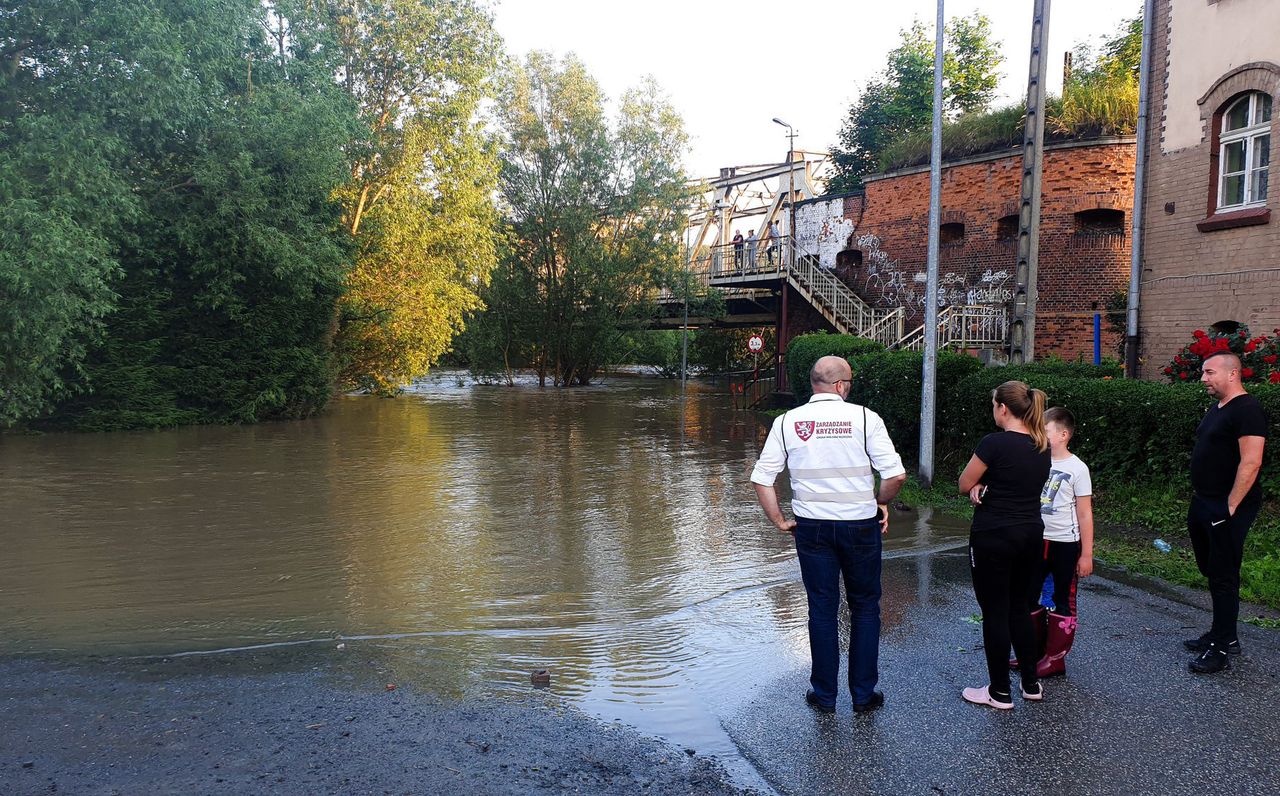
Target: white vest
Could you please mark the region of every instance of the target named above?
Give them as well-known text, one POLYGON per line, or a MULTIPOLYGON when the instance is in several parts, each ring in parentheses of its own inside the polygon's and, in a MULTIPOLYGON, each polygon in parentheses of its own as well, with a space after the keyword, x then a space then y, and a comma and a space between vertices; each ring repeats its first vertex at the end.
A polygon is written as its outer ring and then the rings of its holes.
POLYGON ((793 496, 792 507, 795 515, 811 519, 854 520, 871 518, 876 514, 874 470, 886 479, 906 472, 880 417, 864 407, 847 403, 834 394, 818 394, 808 403, 787 412, 776 420, 752 476, 754 482, 772 485, 783 464, 790 472, 793 496))

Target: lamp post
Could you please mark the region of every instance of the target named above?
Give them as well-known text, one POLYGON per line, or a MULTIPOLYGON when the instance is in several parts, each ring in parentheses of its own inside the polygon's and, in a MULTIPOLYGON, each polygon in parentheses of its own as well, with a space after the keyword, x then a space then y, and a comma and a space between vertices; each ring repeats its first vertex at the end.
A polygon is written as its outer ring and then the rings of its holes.
POLYGON ((790 242, 788 249, 788 267, 794 273, 795 237, 794 174, 794 142, 796 135, 791 125, 775 116, 773 122, 785 127, 788 131, 789 144, 788 157, 788 176, 789 190, 787 199, 789 210, 789 224, 788 235, 790 242))

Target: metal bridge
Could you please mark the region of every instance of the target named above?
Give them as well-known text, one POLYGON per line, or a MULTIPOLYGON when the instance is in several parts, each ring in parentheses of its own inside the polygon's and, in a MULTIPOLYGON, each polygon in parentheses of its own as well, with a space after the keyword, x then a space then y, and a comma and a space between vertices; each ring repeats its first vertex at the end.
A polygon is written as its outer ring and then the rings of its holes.
MULTIPOLYGON (((689 217, 685 265, 698 293, 716 289, 725 302, 724 318, 689 318, 690 325, 747 326, 775 325, 779 352, 771 373, 735 385, 734 392, 753 403, 767 399, 764 383, 775 389, 786 391, 785 351, 789 295, 793 293, 815 309, 836 332, 877 340, 889 348, 919 349, 923 346, 924 326, 904 330, 905 312, 902 308, 873 307, 834 274, 833 264, 825 263, 793 235, 795 204, 822 196, 829 163, 827 154, 795 150, 784 163, 721 169, 720 177, 699 182, 700 193, 689 217), (734 229, 755 231, 755 240, 731 241, 734 229), (783 232, 781 236, 765 237, 775 220, 783 232)), ((999 348, 1008 344, 1008 320, 1005 306, 947 306, 938 315, 939 348, 999 348)), ((691 296, 668 293, 661 298, 671 312, 664 325, 678 327, 683 323, 674 310, 691 296)))

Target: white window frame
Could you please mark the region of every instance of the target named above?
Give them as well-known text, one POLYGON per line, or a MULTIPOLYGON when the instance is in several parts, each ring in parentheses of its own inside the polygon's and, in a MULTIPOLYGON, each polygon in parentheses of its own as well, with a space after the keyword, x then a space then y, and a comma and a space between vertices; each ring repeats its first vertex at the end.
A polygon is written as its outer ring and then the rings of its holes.
MULTIPOLYGON (((1259 120, 1262 98, 1269 96, 1259 92, 1250 92, 1229 105, 1223 110, 1220 133, 1218 189, 1218 211, 1236 210, 1266 205, 1268 196, 1253 197, 1254 175, 1260 171, 1270 171, 1270 160, 1267 167, 1255 167, 1254 161, 1258 147, 1258 139, 1270 137, 1271 120, 1259 120), (1244 171, 1227 172, 1227 146, 1244 142, 1244 171), (1228 177, 1242 177, 1244 183, 1243 202, 1228 204, 1226 200, 1226 185, 1228 177), (1228 132, 1226 128, 1233 110, 1241 103, 1248 103, 1248 125, 1228 132)), ((1268 173, 1267 190, 1269 194, 1269 177, 1268 173)), ((1275 112, 1273 99, 1272 114, 1275 112)), ((1268 141, 1268 149, 1272 142, 1268 141)))

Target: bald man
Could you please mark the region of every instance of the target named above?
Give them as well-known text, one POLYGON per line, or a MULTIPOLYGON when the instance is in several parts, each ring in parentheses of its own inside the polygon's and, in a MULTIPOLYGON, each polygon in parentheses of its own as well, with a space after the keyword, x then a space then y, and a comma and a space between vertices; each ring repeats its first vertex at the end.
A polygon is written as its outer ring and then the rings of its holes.
POLYGON ((1261 508, 1262 496, 1258 479, 1269 421, 1259 401, 1247 393, 1241 382, 1241 362, 1234 353, 1224 352, 1207 357, 1202 364, 1202 382, 1210 396, 1219 400, 1206 413, 1197 430, 1191 461, 1191 479, 1194 492, 1188 512, 1188 528, 1198 567, 1208 580, 1213 609, 1212 628, 1200 637, 1183 642, 1186 649, 1200 654, 1188 664, 1193 673, 1211 674, 1229 668, 1230 655, 1241 652, 1237 633, 1240 573, 1243 548, 1247 531, 1261 508))
POLYGON ((851 387, 852 369, 845 359, 829 355, 816 361, 809 376, 814 395, 809 402, 776 418, 751 476, 762 509, 778 530, 793 535, 809 606, 809 633, 812 664, 807 703, 821 713, 834 713, 838 690, 839 649, 838 636, 839 587, 842 575, 851 617, 848 682, 855 713, 876 710, 884 704, 884 693, 877 691, 880 620, 881 535, 888 530, 888 503, 897 495, 907 475, 880 416, 862 406, 845 402, 851 387), (773 483, 785 467, 791 474, 793 521, 783 517, 773 483), (877 494, 873 472, 881 478, 877 494))

